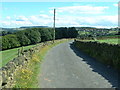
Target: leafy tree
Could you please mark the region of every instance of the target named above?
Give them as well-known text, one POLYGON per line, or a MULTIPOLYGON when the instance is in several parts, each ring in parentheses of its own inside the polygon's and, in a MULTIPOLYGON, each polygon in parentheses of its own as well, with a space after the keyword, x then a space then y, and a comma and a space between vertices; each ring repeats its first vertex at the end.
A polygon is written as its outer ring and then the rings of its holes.
POLYGON ((32 29, 27 29, 25 30, 25 34, 29 39, 31 42, 30 44, 35 44, 41 41, 41 35, 38 31, 37 28, 30 28, 32 29))
POLYGON ((78 31, 73 27, 68 28, 64 27, 60 28, 56 28, 56 37, 57 39, 66 38, 76 38, 78 34, 78 31))
POLYGON ((30 40, 28 38, 25 34, 25 31, 20 31, 16 33, 16 35, 21 45, 21 46, 25 46, 30 44, 30 40))
POLYGON ((4 36, 2 36, 2 49, 5 50, 3 49, 8 49, 9 42, 7 38, 4 36))
POLYGON ((9 48, 12 48, 20 46, 20 44, 16 36, 17 35, 11 35, 13 34, 7 36, 9 37, 8 41, 9 39, 9 44, 12 46, 9 48))
POLYGON ((2 49, 6 49, 13 48, 20 46, 20 44, 16 36, 16 35, 11 34, 9 35, 3 36, 2 41, 2 49))
POLYGON ((12 34, 12 32, 8 31, 0 31, 0 36, 4 36, 8 34, 12 34))
MULTIPOLYGON (((21 46, 25 46, 27 45, 34 44, 38 43, 42 41, 43 42, 48 41, 53 39, 53 34, 54 34, 53 30, 54 32, 53 28, 28 28, 28 29, 16 32, 15 32, 12 34, 11 35, 8 31, 7 34, 8 34, 10 35, 6 35, 6 33, 7 32, 3 32, 5 36, 1 36, 3 41, 2 42, 2 46, 3 50, 6 49, 13 48, 21 46)), ((55 33, 55 35, 56 39, 69 38, 73 38, 77 37, 78 33, 78 31, 73 27, 70 28, 64 27, 60 28, 56 28, 55 33)))
POLYGON ((61 39, 62 37, 62 33, 60 29, 61 28, 56 28, 55 31, 56 34, 55 35, 56 39, 61 39))
POLYGON ((41 30, 41 28, 37 30, 40 32, 41 36, 41 40, 42 42, 50 40, 52 40, 52 35, 53 35, 51 30, 46 28, 42 28, 41 30), (51 31, 51 32, 50 33, 50 31, 51 31))
POLYGON ((54 32, 53 28, 48 28, 49 31, 51 35, 51 40, 52 38, 53 40, 54 32))
POLYGON ((76 38, 78 35, 78 31, 74 28, 76 27, 70 27, 69 29, 68 27, 68 32, 69 38, 76 38))
POLYGON ((64 28, 59 28, 61 29, 62 37, 63 38, 68 38, 68 31, 66 27, 62 27, 64 28))

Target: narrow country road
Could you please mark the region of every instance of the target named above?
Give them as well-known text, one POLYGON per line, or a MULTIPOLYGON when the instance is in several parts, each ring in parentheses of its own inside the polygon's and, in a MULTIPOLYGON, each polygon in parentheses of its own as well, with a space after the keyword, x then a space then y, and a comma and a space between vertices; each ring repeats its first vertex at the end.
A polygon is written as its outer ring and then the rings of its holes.
POLYGON ((117 87, 118 85, 118 75, 116 71, 111 68, 107 68, 107 67, 101 64, 92 58, 79 51, 72 45, 72 41, 70 42, 68 42, 60 44, 56 46, 49 50, 47 54, 46 55, 45 59, 42 64, 41 67, 41 73, 39 79, 40 77, 40 88, 106 88, 117 87))

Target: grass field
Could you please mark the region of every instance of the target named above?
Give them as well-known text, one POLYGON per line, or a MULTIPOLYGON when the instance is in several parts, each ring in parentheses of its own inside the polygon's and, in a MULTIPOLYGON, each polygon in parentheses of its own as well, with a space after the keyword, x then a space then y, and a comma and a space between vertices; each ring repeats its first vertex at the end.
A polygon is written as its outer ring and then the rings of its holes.
POLYGON ((117 38, 113 39, 107 39, 99 40, 95 40, 101 43, 106 42, 104 43, 112 44, 120 44, 120 43, 119 43, 120 39, 117 38))
MULTIPOLYGON (((21 47, 17 48, 7 50, 1 51, 0 52, 0 56, 1 54, 0 59, 0 67, 4 66, 5 65, 14 58, 17 57, 18 53, 18 49, 22 48, 21 47)), ((37 45, 29 45, 31 46, 27 46, 23 47, 24 50, 30 49, 31 48, 37 45)))
MULTIPOLYGON (((94 41, 92 42, 96 41, 102 43, 115 44, 120 44, 120 38, 105 38, 107 39, 102 39, 96 40, 98 39, 94 40, 82 40, 83 41, 94 41)), ((81 41, 81 40, 80 40, 80 41, 81 41)))
POLYGON ((97 36, 97 38, 105 38, 103 39, 110 38, 120 38, 120 35, 109 35, 105 36, 97 36))

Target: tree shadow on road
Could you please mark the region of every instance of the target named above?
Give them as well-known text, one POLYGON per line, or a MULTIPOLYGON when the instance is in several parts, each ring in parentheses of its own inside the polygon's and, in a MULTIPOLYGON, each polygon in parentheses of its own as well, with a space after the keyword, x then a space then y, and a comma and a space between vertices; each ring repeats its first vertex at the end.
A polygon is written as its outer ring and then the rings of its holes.
POLYGON ((116 87, 119 88, 120 86, 120 81, 118 79, 118 75, 119 75, 117 71, 111 67, 107 67, 107 66, 99 62, 95 59, 84 53, 76 48, 73 44, 74 43, 70 43, 70 47, 75 53, 75 54, 81 58, 83 58, 82 62, 83 61, 87 63, 86 64, 90 65, 90 68, 92 68, 92 71, 95 72, 96 72, 101 75, 113 85, 112 87, 116 87))

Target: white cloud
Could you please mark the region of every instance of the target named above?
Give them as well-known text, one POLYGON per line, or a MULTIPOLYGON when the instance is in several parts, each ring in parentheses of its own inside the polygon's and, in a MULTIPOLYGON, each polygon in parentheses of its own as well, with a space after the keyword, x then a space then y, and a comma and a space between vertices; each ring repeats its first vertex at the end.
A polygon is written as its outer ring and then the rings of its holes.
POLYGON ((49 18, 51 17, 45 14, 40 14, 39 16, 43 18, 49 18))
POLYGON ((118 4, 113 4, 113 6, 118 7, 118 4))
MULTIPOLYGON (((75 16, 71 14, 72 15, 67 16, 69 15, 56 15, 56 26, 59 27, 65 27, 76 26, 78 27, 83 26, 81 27, 86 26, 104 27, 110 27, 117 26, 118 24, 118 15, 115 15, 111 16, 113 15, 103 16, 91 16, 93 15, 89 16, 75 16)), ((16 20, 14 20, 10 19, 8 22, 8 20, 0 22, 1 24, 2 22, 2 26, 5 27, 14 27, 29 26, 27 25, 32 26, 32 25, 37 26, 35 25, 44 26, 51 26, 52 28, 53 24, 53 16, 49 16, 45 14, 41 14, 39 15, 35 15, 26 17, 24 16, 16 16, 16 20)))
POLYGON ((105 24, 106 25, 111 23, 112 24, 117 24, 118 20, 118 15, 113 15, 115 16, 101 16, 87 17, 83 17, 82 21, 83 19, 83 21, 88 23, 91 24, 105 24))
POLYGON ((27 17, 23 16, 18 16, 16 19, 16 21, 27 21, 29 19, 27 17))
POLYGON ((2 26, 5 27, 16 27, 17 26, 18 27, 23 26, 32 25, 32 23, 28 21, 2 21, 2 26))
POLYGON ((27 18, 34 24, 41 25, 46 25, 44 26, 49 25, 52 23, 51 18, 50 16, 46 15, 34 15, 36 16, 31 16, 27 18))
POLYGON ((10 20, 11 18, 12 17, 8 16, 5 18, 10 20))
POLYGON ((70 23, 74 24, 76 21, 76 25, 79 25, 77 24, 82 25, 103 25, 101 26, 106 25, 117 25, 118 21, 118 15, 110 16, 90 16, 92 17, 84 16, 69 16, 65 15, 67 16, 57 16, 60 18, 56 18, 59 20, 56 20, 56 24, 57 22, 66 23, 70 24, 70 23))
POLYGON ((2 25, 5 26, 10 26, 10 22, 6 21, 2 21, 2 25))
MULTIPOLYGON (((62 13, 62 12, 73 13, 71 14, 76 13, 89 14, 100 14, 104 12, 104 10, 109 8, 110 7, 102 6, 93 6, 87 5, 85 6, 72 6, 60 7, 56 7, 57 11, 57 12, 62 13)), ((52 10, 48 11, 51 13, 53 13, 53 7, 52 10)))

